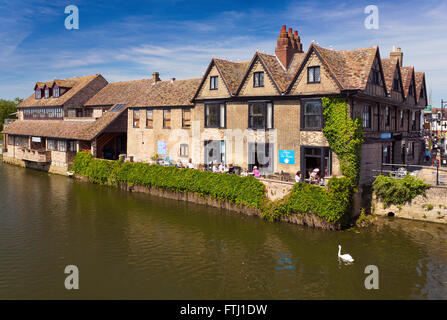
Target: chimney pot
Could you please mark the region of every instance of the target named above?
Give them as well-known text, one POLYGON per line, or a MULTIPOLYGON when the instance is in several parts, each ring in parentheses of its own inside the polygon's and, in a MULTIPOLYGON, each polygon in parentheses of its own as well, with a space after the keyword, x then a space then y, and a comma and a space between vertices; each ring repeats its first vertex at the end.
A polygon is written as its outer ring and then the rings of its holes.
POLYGON ((398 59, 400 67, 404 66, 403 65, 403 53, 400 47, 396 50, 396 46, 393 46, 393 50, 390 54, 390 58, 394 61, 397 61, 398 59))
POLYGON ((160 78, 159 76, 159 72, 153 72, 152 77, 153 82, 155 83, 162 80, 160 78))
POLYGON ((287 70, 292 60, 295 53, 302 53, 302 45, 297 31, 295 31, 295 35, 293 34, 293 30, 291 27, 287 33, 286 29, 286 25, 283 25, 280 33, 277 39, 277 45, 275 51, 276 56, 282 64, 287 70))

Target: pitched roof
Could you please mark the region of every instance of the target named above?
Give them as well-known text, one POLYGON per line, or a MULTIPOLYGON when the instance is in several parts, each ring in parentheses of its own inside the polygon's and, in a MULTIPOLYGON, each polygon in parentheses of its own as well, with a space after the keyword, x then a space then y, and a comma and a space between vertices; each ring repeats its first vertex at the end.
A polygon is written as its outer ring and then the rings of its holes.
POLYGON ((401 67, 402 80, 404 88, 404 93, 406 98, 408 96, 409 90, 410 85, 413 78, 414 71, 414 67, 409 66, 407 67, 401 67))
POLYGON ((391 91, 393 87, 393 82, 396 69, 398 62, 394 60, 389 58, 384 58, 386 59, 381 59, 383 71, 388 92, 392 92, 391 91))
POLYGON ((351 50, 345 50, 343 51, 324 48, 312 43, 311 48, 313 47, 326 65, 329 70, 343 89, 348 90, 354 89, 365 90, 374 60, 379 50, 377 46, 368 48, 363 48, 351 50))
POLYGON ((31 107, 62 106, 71 100, 75 95, 81 107, 87 99, 91 97, 93 93, 101 89, 107 82, 100 74, 93 75, 80 77, 61 80, 56 80, 48 82, 37 82, 35 85, 42 89, 47 85, 52 86, 53 82, 60 83, 62 88, 66 86, 70 88, 69 90, 57 98, 52 97, 46 98, 36 99, 34 93, 16 107, 22 108, 27 107, 31 107), (103 81, 93 84, 94 80, 99 79, 100 77, 103 81), (89 90, 88 86, 92 86, 91 90, 89 90))
POLYGON ((263 53, 257 52, 257 54, 262 63, 266 67, 267 71, 278 88, 280 92, 284 92, 287 88, 288 83, 287 79, 287 75, 285 70, 278 60, 275 55, 271 55, 263 53))
POLYGON ((424 85, 425 77, 425 72, 415 72, 416 91, 417 100, 418 102, 420 98, 420 94, 423 83, 424 85))
POLYGON ((213 60, 223 79, 230 93, 234 95, 238 89, 241 82, 248 68, 250 63, 249 61, 241 62, 234 62, 226 60, 221 59, 213 58, 213 60))
POLYGON ((192 100, 199 86, 201 79, 197 78, 198 79, 192 79, 168 81, 160 81, 144 87, 144 91, 135 99, 133 106, 139 107, 178 106, 193 106, 194 104, 192 100))
POLYGON ((67 139, 84 140, 90 141, 100 134, 104 130, 128 108, 124 107, 118 112, 113 112, 109 111, 97 120, 90 121, 82 120, 53 120, 49 121, 33 120, 19 120, 12 123, 5 127, 1 133, 6 134, 32 136, 67 139))

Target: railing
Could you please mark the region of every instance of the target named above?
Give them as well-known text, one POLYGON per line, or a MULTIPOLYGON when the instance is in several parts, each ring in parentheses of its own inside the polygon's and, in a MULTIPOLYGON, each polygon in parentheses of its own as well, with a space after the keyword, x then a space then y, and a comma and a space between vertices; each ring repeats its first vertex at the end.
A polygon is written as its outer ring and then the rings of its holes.
POLYGON ((390 175, 397 179, 402 178, 407 174, 419 177, 429 184, 439 186, 443 185, 447 185, 447 169, 439 167, 439 161, 433 166, 414 165, 408 164, 393 164, 383 163, 380 165, 380 169, 374 169, 370 171, 384 175, 390 175))
POLYGON ((35 150, 26 148, 25 147, 23 156, 23 160, 34 162, 42 163, 46 163, 51 162, 51 151, 41 150, 35 150))

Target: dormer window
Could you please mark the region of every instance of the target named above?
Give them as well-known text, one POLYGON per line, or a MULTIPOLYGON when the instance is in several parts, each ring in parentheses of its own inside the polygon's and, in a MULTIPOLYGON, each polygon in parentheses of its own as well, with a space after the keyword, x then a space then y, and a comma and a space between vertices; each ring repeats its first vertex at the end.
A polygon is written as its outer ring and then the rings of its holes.
POLYGON ((395 91, 399 91, 399 81, 398 79, 394 79, 393 82, 393 90, 395 91))
POLYGON ((218 76, 211 76, 210 79, 210 90, 217 90, 218 88, 218 76))
POLYGON ((412 83, 409 88, 409 95, 413 95, 413 83, 412 83))
POLYGON ((308 83, 319 83, 320 81, 320 68, 319 66, 315 66, 313 67, 308 67, 308 83))
POLYGON ((40 88, 37 88, 35 91, 35 98, 37 99, 41 99, 41 92, 40 88))
POLYGON ((256 72, 255 71, 253 81, 254 79, 253 86, 256 87, 264 87, 264 72, 256 72))
POLYGON ((424 90, 421 90, 420 94, 420 98, 423 99, 424 99, 424 90))
POLYGON ((50 95, 49 88, 45 88, 45 98, 48 99, 50 95))
POLYGON ((58 87, 54 87, 53 92, 53 96, 54 98, 58 98, 60 95, 59 89, 58 87))
POLYGON ((380 72, 377 70, 373 69, 372 72, 372 83, 375 85, 379 85, 380 83, 380 72))

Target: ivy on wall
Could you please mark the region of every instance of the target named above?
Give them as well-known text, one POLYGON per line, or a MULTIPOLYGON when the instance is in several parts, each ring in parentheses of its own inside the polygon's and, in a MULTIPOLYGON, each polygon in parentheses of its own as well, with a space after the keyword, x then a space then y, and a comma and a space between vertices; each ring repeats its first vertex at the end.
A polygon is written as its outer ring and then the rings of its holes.
POLYGON ((360 176, 361 154, 361 148, 364 141, 363 136, 362 123, 360 118, 351 119, 351 107, 346 103, 344 99, 338 98, 322 98, 323 109, 325 122, 323 133, 327 140, 331 149, 338 157, 342 174, 352 182, 353 188, 358 185, 360 176))

